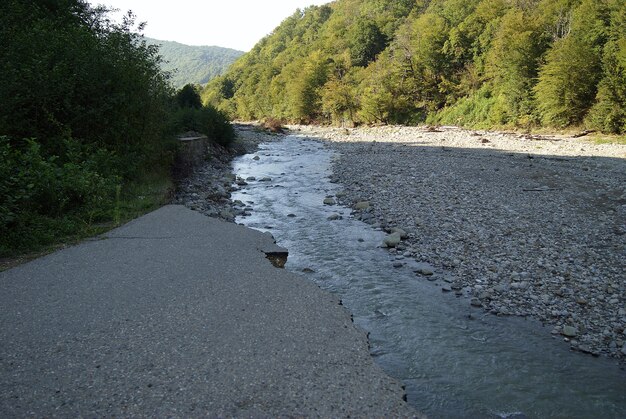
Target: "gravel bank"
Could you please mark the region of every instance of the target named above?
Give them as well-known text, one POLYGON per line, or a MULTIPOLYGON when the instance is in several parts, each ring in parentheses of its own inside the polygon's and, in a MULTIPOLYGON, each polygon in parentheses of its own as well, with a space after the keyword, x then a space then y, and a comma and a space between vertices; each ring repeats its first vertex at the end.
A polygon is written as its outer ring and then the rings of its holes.
POLYGON ((208 158, 205 164, 195 170, 192 175, 180 180, 177 184, 177 193, 172 203, 182 205, 211 217, 218 218, 228 221, 234 222, 236 216, 241 215, 246 211, 245 206, 239 202, 233 203, 230 198, 231 192, 246 184, 244 179, 237 179, 232 173, 231 161, 235 157, 242 154, 253 153, 260 143, 274 141, 279 137, 275 134, 271 134, 262 130, 256 124, 235 124, 237 139, 232 149, 227 149, 216 144, 211 144, 209 149, 208 158))
POLYGON ((405 230, 409 235, 389 251, 401 258, 413 258, 434 267, 434 272, 419 272, 417 280, 441 279, 442 291, 467 297, 468 303, 497 315, 531 316, 551 326, 554 337, 565 341, 575 350, 596 355, 603 354, 626 361, 626 146, 593 144, 581 139, 473 131, 446 127, 435 130, 417 127, 387 127, 344 129, 292 126, 293 131, 327 140, 340 156, 333 164, 334 180, 346 188, 337 198, 354 209, 354 216, 390 232, 395 226, 405 230))

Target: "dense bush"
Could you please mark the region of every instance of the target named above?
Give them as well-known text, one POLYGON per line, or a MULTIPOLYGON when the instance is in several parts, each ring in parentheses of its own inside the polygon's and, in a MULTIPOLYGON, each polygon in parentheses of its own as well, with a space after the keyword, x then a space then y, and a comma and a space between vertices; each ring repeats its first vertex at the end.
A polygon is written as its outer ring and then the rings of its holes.
POLYGON ((233 128, 225 114, 210 105, 202 106, 201 99, 197 90, 191 85, 186 85, 175 94, 176 109, 173 115, 172 127, 176 133, 180 133, 188 131, 195 131, 203 134, 213 141, 223 146, 230 146, 234 140, 235 136, 233 128))
POLYGON ((120 162, 106 150, 95 150, 90 146, 82 146, 74 142, 66 141, 62 147, 65 149, 64 158, 43 155, 41 147, 35 140, 29 139, 19 144, 11 143, 5 135, 0 140, 0 231, 0 254, 6 254, 11 250, 22 250, 51 243, 57 236, 66 235, 77 228, 95 222, 110 219, 115 204, 116 194, 121 184, 121 177, 116 174, 115 168, 120 162))
MULTIPOLYGON (((69 236, 81 236, 99 221, 111 224, 120 221, 120 209, 139 197, 131 196, 134 191, 148 190, 165 195, 176 145, 172 120, 188 120, 188 116, 178 114, 174 92, 169 83, 169 75, 160 70, 161 59, 156 46, 148 45, 140 33, 143 25, 135 25, 133 15, 129 12, 120 24, 111 23, 104 7, 93 8, 85 0, 57 0, 43 1, 3 0, 0 4, 0 179, 0 256, 35 248, 69 236)), ((198 130, 225 144, 232 140, 232 128, 222 114, 211 108, 202 108, 197 93, 185 91, 192 120, 198 124, 198 130)), ((148 202, 160 203, 160 198, 146 198, 143 193, 138 207, 148 209, 148 202)))

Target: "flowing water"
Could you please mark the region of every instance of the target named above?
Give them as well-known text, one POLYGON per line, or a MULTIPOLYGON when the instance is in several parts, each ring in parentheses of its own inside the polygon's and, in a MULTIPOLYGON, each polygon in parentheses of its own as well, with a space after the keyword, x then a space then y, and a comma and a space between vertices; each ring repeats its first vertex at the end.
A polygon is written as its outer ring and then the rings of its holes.
POLYGON ((570 352, 566 344, 550 336, 549 330, 529 319, 496 317, 470 307, 467 300, 442 293, 441 286, 414 275, 416 262, 406 260, 403 268, 393 268, 397 256, 379 248, 385 234, 368 225, 350 218, 350 210, 344 207, 323 205, 324 198, 337 192, 341 186, 329 183, 330 165, 335 153, 320 141, 289 135, 281 141, 262 144, 256 154, 239 157, 233 164, 235 173, 242 178, 255 177, 245 188, 233 194, 233 200, 240 200, 253 208, 251 217, 238 217, 238 222, 259 230, 271 232, 281 246, 288 248, 289 256, 286 268, 304 275, 324 289, 337 294, 353 315, 355 323, 370 334, 371 352, 381 367, 406 385, 408 400, 415 408, 433 418, 559 417, 566 418, 626 418, 626 372, 616 366, 616 361, 570 352), (343 219, 332 221, 326 220, 333 213, 342 215, 343 219))

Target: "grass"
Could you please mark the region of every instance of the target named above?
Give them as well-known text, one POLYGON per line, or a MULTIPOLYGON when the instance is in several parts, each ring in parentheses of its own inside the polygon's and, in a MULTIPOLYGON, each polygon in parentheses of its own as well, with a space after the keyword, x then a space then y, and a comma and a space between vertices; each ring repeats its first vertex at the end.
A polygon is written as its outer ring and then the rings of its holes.
POLYGON ((38 225, 33 230, 33 234, 39 235, 36 240, 32 240, 16 249, 0 248, 0 271, 5 270, 69 246, 75 245, 88 238, 102 234, 131 220, 156 209, 170 201, 174 190, 174 184, 168 172, 145 174, 141 179, 117 190, 115 208, 106 220, 92 223, 84 221, 84 214, 76 216, 67 215, 58 219, 42 218, 34 221, 38 225))

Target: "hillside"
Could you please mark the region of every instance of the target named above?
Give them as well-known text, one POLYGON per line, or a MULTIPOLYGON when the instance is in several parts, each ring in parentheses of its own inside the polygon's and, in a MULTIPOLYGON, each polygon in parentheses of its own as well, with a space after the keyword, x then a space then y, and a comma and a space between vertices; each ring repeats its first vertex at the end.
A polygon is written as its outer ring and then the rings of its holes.
POLYGON ((626 3, 621 0, 338 0, 323 6, 314 6, 297 11, 233 65, 226 74, 209 83, 202 98, 237 118, 252 119, 273 117, 302 122, 365 123, 416 123, 453 124, 477 127, 562 128, 575 126, 615 133, 626 132, 626 3))
POLYGON ((145 38, 148 43, 160 46, 160 53, 165 61, 162 65, 163 70, 173 72, 172 77, 172 83, 175 87, 179 88, 189 83, 198 84, 204 84, 213 78, 220 75, 238 58, 243 54, 243 52, 231 49, 214 46, 191 46, 169 41, 163 41, 149 38, 145 38))

